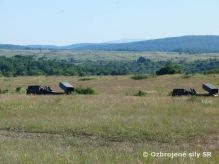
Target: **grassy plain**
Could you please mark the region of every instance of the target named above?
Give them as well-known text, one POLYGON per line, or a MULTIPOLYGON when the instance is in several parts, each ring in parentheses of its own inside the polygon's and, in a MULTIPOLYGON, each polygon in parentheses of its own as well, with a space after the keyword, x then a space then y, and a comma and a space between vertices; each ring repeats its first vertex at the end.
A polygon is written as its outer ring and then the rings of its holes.
POLYGON ((24 77, 0 78, 0 86, 1 90, 8 90, 8 93, 0 94, 0 159, 1 163, 219 163, 219 102, 218 97, 189 97, 173 98, 167 95, 174 87, 190 87, 195 88, 200 92, 204 92, 201 88, 202 83, 210 82, 219 87, 219 75, 196 75, 189 78, 185 78, 181 75, 173 75, 171 76, 150 77, 143 80, 134 80, 129 76, 119 76, 93 77, 89 80, 80 80, 80 77, 66 77, 58 76, 46 77, 42 76, 24 77), (28 84, 50 85, 54 90, 59 91, 58 84, 59 81, 67 81, 77 86, 90 87, 95 88, 97 94, 88 96, 78 95, 65 96, 61 95, 57 96, 29 96, 25 95, 25 89, 28 84), (144 151, 149 152, 161 152, 165 153, 174 152, 212 152, 212 158, 163 158, 143 157, 144 151), (134 96, 140 89, 146 93, 146 97, 138 97, 134 96), (22 87, 20 94, 15 91, 17 87, 22 87))
POLYGON ((200 60, 212 59, 216 58, 219 59, 219 55, 218 53, 198 54, 180 54, 172 52, 141 52, 113 51, 82 51, 60 50, 8 50, 0 49, 0 56, 4 56, 11 57, 16 55, 31 56, 42 57, 46 57, 50 59, 72 59, 72 58, 78 62, 91 61, 95 61, 99 60, 104 61, 125 61, 136 60, 140 57, 142 56, 155 61, 170 60, 176 61, 183 60, 189 61, 200 60))

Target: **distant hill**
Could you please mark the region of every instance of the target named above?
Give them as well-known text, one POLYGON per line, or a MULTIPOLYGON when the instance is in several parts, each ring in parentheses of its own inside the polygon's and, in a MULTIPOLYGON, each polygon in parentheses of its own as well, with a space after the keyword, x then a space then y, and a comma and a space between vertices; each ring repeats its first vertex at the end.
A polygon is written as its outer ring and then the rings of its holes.
POLYGON ((26 47, 24 48, 33 49, 57 49, 60 47, 53 45, 28 45, 23 47, 26 47))
POLYGON ((78 43, 80 44, 75 44, 64 46, 58 48, 63 49, 79 49, 83 47, 92 46, 97 44, 87 43, 78 43))
POLYGON ((199 53, 210 53, 219 52, 219 36, 215 36, 211 35, 207 36, 189 36, 175 37, 159 39, 142 41, 123 43, 104 43, 96 44, 88 43, 76 44, 65 46, 46 46, 42 45, 32 46, 24 46, 12 45, 0 44, 0 48, 11 49, 40 49, 38 48, 45 49, 57 49, 78 50, 94 50, 115 51, 153 51, 174 52, 178 52, 199 53))
POLYGON ((0 44, 0 49, 24 49, 27 47, 18 45, 7 44, 0 44))
POLYGON ((185 36, 181 37, 176 37, 160 39, 151 40, 135 42, 128 43, 112 44, 97 44, 84 46, 76 48, 76 49, 81 50, 95 50, 116 51, 155 51, 174 52, 172 51, 182 52, 186 51, 191 52, 219 52, 219 36, 185 36))

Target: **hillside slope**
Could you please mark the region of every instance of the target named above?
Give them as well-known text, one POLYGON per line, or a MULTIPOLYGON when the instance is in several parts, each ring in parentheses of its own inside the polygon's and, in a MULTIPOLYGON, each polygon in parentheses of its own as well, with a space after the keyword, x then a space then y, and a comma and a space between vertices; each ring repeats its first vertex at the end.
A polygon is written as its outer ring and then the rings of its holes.
POLYGON ((219 36, 184 36, 182 37, 176 37, 160 39, 144 41, 134 42, 130 43, 112 44, 99 44, 82 46, 75 49, 82 50, 95 50, 116 51, 165 51, 163 52, 170 51, 191 51, 212 52, 219 52, 219 36))
POLYGON ((63 46, 58 46, 48 45, 50 46, 42 45, 30 45, 24 46, 5 44, 0 44, 0 49, 53 49, 64 50, 62 49, 73 50, 93 50, 114 51, 153 51, 174 52, 190 52, 199 53, 201 52, 206 53, 210 53, 219 52, 219 36, 209 35, 205 35, 207 36, 189 36, 175 37, 159 39, 142 41, 125 43, 102 43, 98 44, 90 43, 75 44, 63 46))

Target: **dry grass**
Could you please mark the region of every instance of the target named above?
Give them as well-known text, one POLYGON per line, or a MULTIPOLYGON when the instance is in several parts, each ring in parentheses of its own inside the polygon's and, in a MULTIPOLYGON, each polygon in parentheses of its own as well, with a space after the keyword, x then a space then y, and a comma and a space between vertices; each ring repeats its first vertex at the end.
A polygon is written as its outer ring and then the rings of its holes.
MULTIPOLYGON (((88 81, 82 81, 75 77, 32 77, 0 78, 0 85, 1 89, 9 89, 9 93, 0 95, 0 160, 4 163, 116 163, 152 163, 163 162, 168 163, 191 162, 191 159, 186 159, 178 158, 170 161, 170 158, 143 158, 143 151, 154 152, 179 152, 184 151, 189 152, 196 151, 200 152, 209 151, 213 152, 213 157, 207 162, 217 163, 219 159, 218 141, 219 127, 219 103, 218 98, 208 97, 201 97, 193 98, 189 97, 175 98, 167 96, 173 87, 193 87, 202 92, 201 84, 205 82, 210 82, 217 85, 219 80, 219 76, 209 76, 197 75, 188 79, 183 79, 181 75, 175 75, 173 76, 164 76, 137 81, 132 79, 128 76, 112 77, 94 77, 95 79, 88 81), (58 81, 68 81, 76 86, 91 87, 96 89, 98 95, 86 96, 27 96, 23 93, 18 94, 14 91, 18 86, 22 87, 24 93, 25 87, 29 84, 38 84, 49 85, 57 90, 58 81), (147 93, 145 97, 140 97, 130 96, 138 90, 143 90, 147 93)), ((204 163, 208 160, 201 157, 201 159, 194 159, 195 162, 204 163)))

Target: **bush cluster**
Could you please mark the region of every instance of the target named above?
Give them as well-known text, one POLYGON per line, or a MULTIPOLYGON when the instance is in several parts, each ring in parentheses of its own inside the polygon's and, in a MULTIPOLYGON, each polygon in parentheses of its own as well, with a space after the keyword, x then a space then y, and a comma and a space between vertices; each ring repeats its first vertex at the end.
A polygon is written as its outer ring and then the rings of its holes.
POLYGON ((88 95, 92 95, 96 93, 95 89, 89 87, 85 88, 84 88, 80 86, 81 87, 77 87, 75 90, 76 94, 81 94, 88 95))

